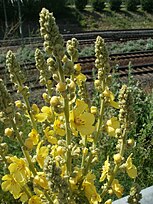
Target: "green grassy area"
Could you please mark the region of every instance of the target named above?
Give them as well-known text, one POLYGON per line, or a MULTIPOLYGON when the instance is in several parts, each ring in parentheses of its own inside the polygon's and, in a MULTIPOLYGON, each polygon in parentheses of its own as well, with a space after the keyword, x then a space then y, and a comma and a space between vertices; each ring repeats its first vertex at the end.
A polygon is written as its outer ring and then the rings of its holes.
POLYGON ((77 29, 73 27, 76 24, 78 31, 91 30, 101 30, 120 29, 124 29, 145 28, 152 28, 153 26, 153 14, 145 12, 140 9, 139 8, 137 12, 132 12, 128 11, 124 8, 123 8, 118 12, 111 11, 111 10, 106 8, 104 11, 100 12, 93 11, 93 9, 89 6, 87 6, 84 11, 81 12, 76 10, 74 7, 68 8, 67 9, 65 13, 65 17, 61 18, 58 19, 58 15, 57 17, 59 25, 61 25, 64 30, 68 31, 73 32, 73 28, 75 30, 77 29))

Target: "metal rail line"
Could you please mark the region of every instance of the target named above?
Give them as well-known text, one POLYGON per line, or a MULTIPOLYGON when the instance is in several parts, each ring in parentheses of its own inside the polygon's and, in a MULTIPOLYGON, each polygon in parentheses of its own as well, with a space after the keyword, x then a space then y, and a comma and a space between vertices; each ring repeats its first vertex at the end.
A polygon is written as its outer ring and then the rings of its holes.
MULTIPOLYGON (((151 51, 137 52, 133 52, 121 54, 121 53, 116 54, 112 54, 108 57, 110 57, 110 64, 114 65, 117 63, 121 62, 119 66, 118 67, 117 74, 118 72, 119 77, 127 77, 129 68, 128 65, 124 66, 121 64, 126 60, 131 61, 137 59, 137 64, 133 64, 131 74, 137 77, 147 77, 147 75, 152 75, 153 78, 153 50, 149 50, 151 51), (149 58, 152 60, 147 64, 140 64, 140 59, 142 60, 143 58, 147 59, 149 58)), ((29 79, 26 83, 26 84, 30 85, 32 89, 36 89, 37 86, 37 89, 41 85, 37 85, 39 84, 39 73, 35 66, 35 63, 27 63, 25 64, 21 64, 21 66, 24 70, 26 75, 29 76, 30 81, 29 79)), ((82 72, 87 75, 88 82, 92 80, 92 75, 94 67, 95 58, 94 56, 91 56, 87 57, 80 57, 77 63, 80 63, 82 67, 82 72)), ((10 81, 8 84, 9 77, 4 66, 0 66, 0 73, 2 77, 7 82, 7 86, 11 91, 12 87, 12 83, 10 81)))
MULTIPOLYGON (((153 37, 153 29, 130 29, 128 30, 106 30, 88 31, 84 31, 86 32, 63 34, 63 37, 65 41, 66 41, 72 38, 77 38, 81 45, 82 44, 89 44, 95 41, 95 40, 98 35, 104 38, 106 42, 109 41, 119 41, 130 40, 134 40, 142 38, 144 39, 153 37)), ((6 46, 11 46, 20 45, 25 44, 23 45, 30 44, 38 44, 43 42, 42 38, 40 37, 26 37, 24 38, 12 39, 4 40, 0 40, 0 47, 6 46)))

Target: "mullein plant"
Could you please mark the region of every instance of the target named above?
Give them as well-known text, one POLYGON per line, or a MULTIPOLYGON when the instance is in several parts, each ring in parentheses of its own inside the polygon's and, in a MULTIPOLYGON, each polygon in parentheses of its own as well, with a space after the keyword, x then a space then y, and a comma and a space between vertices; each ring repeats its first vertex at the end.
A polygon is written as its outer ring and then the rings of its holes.
POLYGON ((98 36, 95 43, 95 54, 96 58, 95 65, 97 69, 97 78, 94 82, 94 86, 99 94, 99 107, 94 106, 91 102, 86 83, 87 78, 81 71, 81 65, 76 63, 78 60, 78 41, 74 38, 68 41, 65 48, 63 39, 60 34, 53 15, 47 9, 43 8, 40 14, 40 31, 41 35, 44 39, 44 49, 48 56, 47 60, 43 57, 43 53, 37 48, 35 54, 36 67, 40 73, 40 83, 46 87, 46 91, 42 95, 45 105, 41 108, 36 104, 29 103, 30 92, 29 88, 25 85, 25 78, 17 61, 15 55, 9 50, 6 57, 6 64, 10 77, 22 99, 13 102, 2 80, 0 80, 0 110, 1 120, 6 127, 4 131, 3 135, 13 139, 20 144, 21 150, 23 154, 20 158, 9 153, 9 144, 6 144, 1 136, 0 159, 8 169, 8 173, 2 177, 1 187, 3 191, 8 191, 13 195, 14 199, 18 199, 23 203, 34 204, 32 203, 43 204, 83 204, 87 203, 94 204, 103 203, 108 204, 112 203, 111 196, 113 193, 119 198, 123 196, 124 189, 117 177, 118 172, 126 173, 134 180, 137 176, 137 169, 132 162, 132 154, 125 158, 124 153, 126 149, 133 146, 134 142, 132 138, 127 138, 127 134, 132 125, 132 121, 131 117, 132 113, 131 105, 132 99, 128 87, 124 84, 119 92, 118 102, 114 96, 110 89, 111 79, 108 53, 102 38, 98 36), (112 158, 108 155, 101 167, 101 175, 98 179, 93 172, 94 165, 98 163, 99 149, 99 141, 107 135, 116 140, 116 152, 112 158), (22 130, 26 124, 30 125, 31 129, 24 138, 22 130), (107 114, 109 108, 115 109, 115 116, 107 114), (102 189, 98 190, 95 185, 95 180, 99 180, 102 189), (110 199, 105 198, 109 193, 110 199), (26 122, 21 118, 26 117, 26 122))

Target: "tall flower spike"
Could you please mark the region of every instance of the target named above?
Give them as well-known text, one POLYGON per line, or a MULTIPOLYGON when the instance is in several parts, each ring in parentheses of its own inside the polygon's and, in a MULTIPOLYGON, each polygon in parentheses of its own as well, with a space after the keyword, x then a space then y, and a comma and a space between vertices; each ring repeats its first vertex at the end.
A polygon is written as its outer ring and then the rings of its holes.
POLYGON ((67 46, 66 44, 67 51, 69 55, 70 56, 72 61, 75 62, 78 60, 78 48, 77 50, 78 46, 78 42, 77 39, 73 38, 72 39, 67 41, 67 46))
POLYGON ((104 69, 105 67, 105 71, 108 73, 110 71, 110 67, 108 65, 108 58, 109 60, 108 52, 105 45, 104 40, 104 39, 99 36, 98 36, 95 43, 95 54, 96 58, 97 58, 95 62, 95 67, 96 65, 97 69, 103 68, 104 69))
POLYGON ((38 49, 36 49, 35 54, 36 68, 38 69, 40 73, 40 78, 39 76, 40 82, 42 85, 46 84, 47 81, 50 80, 51 76, 51 71, 50 73, 46 62, 41 51, 38 49))
POLYGON ((64 55, 64 51, 63 47, 64 45, 64 41, 60 33, 59 34, 59 29, 55 22, 55 18, 53 17, 53 13, 48 13, 50 12, 46 9, 44 7, 40 13, 40 21, 39 19, 40 27, 40 31, 41 35, 44 39, 44 45, 45 51, 49 54, 54 54, 52 55, 57 56, 61 59, 62 59, 64 55))
POLYGON ((109 74, 110 70, 109 59, 108 53, 104 42, 104 38, 103 40, 100 36, 98 36, 95 43, 95 57, 96 55, 95 66, 97 67, 98 71, 98 79, 100 83, 98 88, 100 92, 101 90, 104 91, 104 87, 108 80, 107 81, 109 74))
POLYGON ((8 123, 7 122, 9 123, 9 119, 12 118, 13 118, 14 108, 11 98, 10 94, 8 93, 7 89, 4 84, 2 79, 0 79, 0 113, 1 117, 0 120, 2 119, 4 123, 8 123))
POLYGON ((10 49, 7 53, 6 58, 6 65, 10 74, 10 77, 11 81, 16 85, 14 86, 18 86, 20 84, 25 82, 25 77, 22 71, 21 70, 19 63, 18 63, 14 54, 10 49))

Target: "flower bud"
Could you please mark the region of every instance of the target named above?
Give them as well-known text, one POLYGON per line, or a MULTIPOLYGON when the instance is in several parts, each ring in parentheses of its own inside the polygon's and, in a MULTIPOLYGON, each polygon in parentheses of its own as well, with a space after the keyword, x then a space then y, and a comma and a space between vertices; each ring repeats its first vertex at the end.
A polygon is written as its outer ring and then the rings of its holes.
POLYGON ((116 154, 113 156, 115 164, 116 163, 120 163, 122 161, 122 157, 119 153, 117 154, 116 154))
POLYGON ((83 154, 86 155, 88 154, 88 148, 84 147, 86 148, 83 148, 83 154))
POLYGON ((17 108, 21 108, 22 107, 22 103, 21 100, 17 100, 16 102, 15 100, 15 104, 17 108))
POLYGON ((79 64, 75 64, 74 67, 75 70, 79 72, 80 70, 81 72, 81 65, 79 64))
POLYGON ((69 85, 70 90, 75 90, 76 86, 74 82, 75 81, 71 81, 71 83, 69 85))
POLYGON ((92 114, 96 114, 97 112, 97 107, 95 106, 91 106, 90 111, 92 114))
POLYGON ((56 86, 56 90, 60 92, 64 92, 66 89, 66 84, 62 82, 59 82, 56 86))
POLYGON ((60 104, 59 98, 57 96, 53 96, 50 101, 50 105, 52 106, 56 106, 60 104))
POLYGON ((135 143, 134 139, 132 138, 130 138, 130 140, 129 138, 127 142, 128 146, 133 147, 135 143))
POLYGON ((5 131, 5 135, 9 137, 11 137, 13 134, 13 129, 11 128, 6 128, 5 131))

